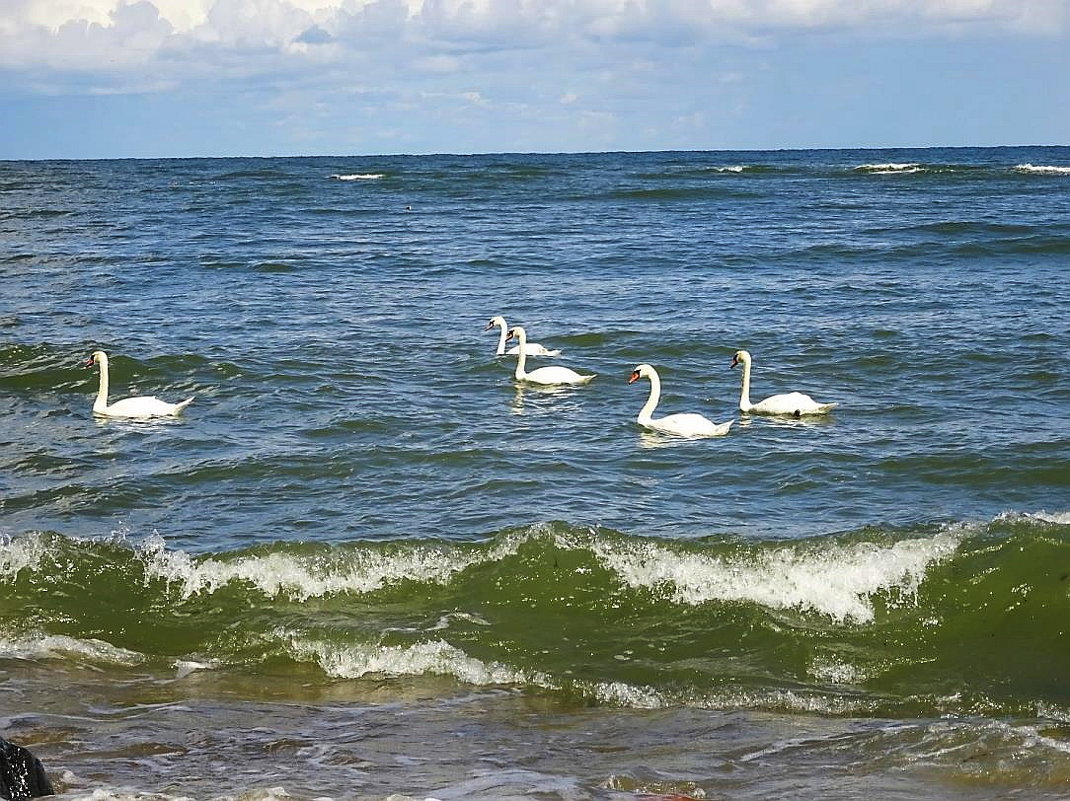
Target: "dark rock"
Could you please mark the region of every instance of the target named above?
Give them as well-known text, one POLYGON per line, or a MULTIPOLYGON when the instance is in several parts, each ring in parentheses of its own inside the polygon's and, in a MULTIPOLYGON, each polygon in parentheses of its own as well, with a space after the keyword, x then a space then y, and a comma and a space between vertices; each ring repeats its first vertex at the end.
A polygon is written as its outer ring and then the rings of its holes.
POLYGON ((53 789, 39 760, 27 749, 0 738, 0 797, 13 801, 54 794, 53 789))

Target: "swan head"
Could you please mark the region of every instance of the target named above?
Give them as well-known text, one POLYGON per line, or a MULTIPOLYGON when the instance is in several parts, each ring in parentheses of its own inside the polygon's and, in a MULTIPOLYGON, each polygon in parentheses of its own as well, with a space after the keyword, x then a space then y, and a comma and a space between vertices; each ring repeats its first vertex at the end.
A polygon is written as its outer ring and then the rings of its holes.
POLYGON ((489 321, 486 326, 484 330, 490 330, 497 327, 505 328, 506 324, 504 317, 500 316, 493 316, 489 321))
POLYGON ((509 341, 513 339, 526 340, 526 333, 523 327, 519 326, 508 329, 506 340, 509 341))
POLYGON ((648 364, 644 363, 635 367, 628 380, 629 384, 633 383, 641 378, 649 378, 654 371, 654 368, 648 364))
POLYGON ((83 365, 83 368, 90 368, 99 363, 106 362, 107 358, 106 354, 102 351, 98 350, 93 352, 83 365))
POLYGON ((735 367, 740 364, 749 365, 751 361, 751 356, 747 350, 738 350, 734 355, 730 365, 730 369, 735 367))

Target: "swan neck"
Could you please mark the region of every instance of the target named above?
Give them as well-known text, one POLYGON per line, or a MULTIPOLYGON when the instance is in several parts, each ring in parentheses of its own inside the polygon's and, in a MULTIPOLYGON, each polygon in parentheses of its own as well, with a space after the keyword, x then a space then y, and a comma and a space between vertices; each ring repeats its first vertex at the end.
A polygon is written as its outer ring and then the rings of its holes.
POLYGON ((97 361, 99 369, 99 383, 97 396, 93 408, 95 411, 104 410, 107 406, 107 398, 109 390, 109 366, 107 356, 102 353, 97 357, 97 361))
POLYGON ((499 326, 500 330, 500 334, 497 348, 496 355, 505 355, 505 350, 507 333, 506 326, 499 326))
POLYGON ((750 393, 751 363, 749 359, 742 360, 742 377, 741 381, 740 410, 745 411, 751 408, 750 393))
POLYGON ((517 330, 518 345, 519 349, 518 353, 517 362, 514 374, 516 380, 524 380, 526 373, 526 332, 521 328, 517 330))
POLYGON ((655 373, 650 373, 648 376, 650 383, 650 390, 647 401, 640 411, 636 421, 642 424, 650 422, 654 411, 660 399, 660 377, 655 373))

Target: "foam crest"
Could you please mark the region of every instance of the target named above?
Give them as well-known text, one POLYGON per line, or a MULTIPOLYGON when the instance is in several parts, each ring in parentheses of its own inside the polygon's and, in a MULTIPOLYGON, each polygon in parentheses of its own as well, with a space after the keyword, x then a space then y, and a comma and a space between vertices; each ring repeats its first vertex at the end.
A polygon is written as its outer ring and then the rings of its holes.
POLYGON ((64 794, 72 801, 194 801, 189 796, 171 795, 164 793, 146 792, 141 790, 116 788, 106 789, 98 787, 87 793, 83 791, 68 792, 64 794))
POLYGON ((498 558, 516 547, 515 543, 488 550, 472 549, 465 550, 444 545, 417 545, 386 551, 364 549, 305 555, 274 553, 239 557, 224 560, 213 557, 198 560, 183 551, 168 551, 162 538, 157 536, 147 540, 141 550, 147 577, 161 579, 179 588, 184 598, 203 593, 211 594, 234 581, 245 582, 269 597, 285 596, 299 600, 342 593, 371 593, 403 580, 442 584, 448 583, 453 576, 473 565, 498 558))
POLYGON ((856 171, 879 175, 890 174, 910 174, 918 172, 922 169, 921 165, 917 163, 900 163, 888 162, 890 163, 868 164, 860 165, 854 168, 856 171))
POLYGON ((867 542, 840 544, 790 544, 728 558, 700 553, 678 553, 659 543, 593 544, 599 559, 629 585, 638 588, 667 588, 676 602, 695 605, 711 601, 735 601, 752 603, 775 609, 801 609, 825 615, 838 622, 869 622, 874 618, 873 597, 879 593, 915 594, 929 566, 953 555, 961 539, 947 532, 929 539, 905 540, 887 546, 867 542))
POLYGON ((336 180, 345 181, 380 180, 386 176, 382 173, 367 173, 363 174, 333 174, 329 177, 336 180))
POLYGON ((1042 511, 1029 516, 1035 519, 1043 522, 1061 525, 1070 525, 1070 512, 1052 512, 1050 513, 1042 511))
POLYGON ((295 660, 315 662, 328 675, 335 678, 355 679, 370 675, 397 677, 427 675, 450 676, 464 683, 477 686, 502 685, 531 685, 551 687, 551 682, 543 673, 530 674, 496 662, 486 663, 467 655, 460 649, 442 640, 437 640, 405 646, 387 646, 375 644, 353 645, 338 645, 290 636, 289 649, 295 660))
POLYGON ((174 662, 175 672, 176 678, 181 679, 186 677, 198 671, 215 669, 219 664, 215 662, 202 662, 191 660, 185 660, 179 659, 174 662))
POLYGON ((1070 176, 1070 166, 1056 166, 1034 165, 1027 163, 1025 164, 1016 165, 1014 169, 1019 172, 1030 174, 1070 176))
POLYGON ((665 699, 654 688, 643 686, 636 686, 621 682, 603 682, 595 686, 591 694, 601 703, 636 709, 658 709, 667 705, 665 699))
POLYGON ((47 551, 47 547, 41 535, 35 534, 14 539, 6 535, 0 537, 0 576, 9 579, 14 579, 20 571, 28 568, 35 569, 39 564, 47 551))
POLYGON ((1033 513, 1013 511, 1002 512, 993 519, 993 523, 1007 523, 1011 524, 1022 523, 1040 523, 1054 525, 1070 525, 1070 512, 1064 511, 1056 511, 1050 512, 1042 510, 1033 513))
POLYGON ((0 637, 0 658, 31 660, 74 656, 88 661, 124 665, 138 665, 144 660, 141 654, 118 647, 97 639, 81 639, 60 635, 45 635, 41 634, 14 640, 0 637))
POLYGON ((857 713, 869 710, 863 699, 836 696, 825 693, 804 693, 789 690, 730 688, 708 693, 679 690, 674 692, 658 691, 651 687, 631 685, 623 682, 603 682, 585 691, 594 699, 605 704, 633 709, 658 709, 681 705, 707 709, 776 710, 813 714, 835 715, 857 713))

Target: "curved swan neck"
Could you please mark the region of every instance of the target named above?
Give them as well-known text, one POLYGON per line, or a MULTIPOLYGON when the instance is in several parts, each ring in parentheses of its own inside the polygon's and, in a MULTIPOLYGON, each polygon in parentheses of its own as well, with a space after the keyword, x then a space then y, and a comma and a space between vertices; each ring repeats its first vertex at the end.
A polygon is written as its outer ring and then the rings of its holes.
POLYGON ((107 398, 109 390, 109 365, 107 355, 103 352, 97 352, 94 356, 99 368, 99 384, 97 396, 93 408, 95 411, 104 410, 107 406, 107 398))
POLYGON ((647 423, 651 421, 653 413, 660 399, 660 378, 656 372, 650 371, 646 375, 650 382, 650 390, 647 401, 638 414, 637 421, 641 424, 647 423))
POLYGON ((523 380, 526 375, 525 366, 526 368, 526 331, 521 327, 515 327, 513 330, 518 340, 519 349, 517 362, 514 374, 516 380, 523 380))
POLYGON ((498 325, 500 332, 496 355, 504 355, 507 338, 507 327, 503 322, 498 325))
POLYGON ((741 393, 739 406, 741 411, 746 411, 752 407, 749 396, 750 390, 751 366, 751 359, 748 357, 740 360, 742 365, 741 393))

